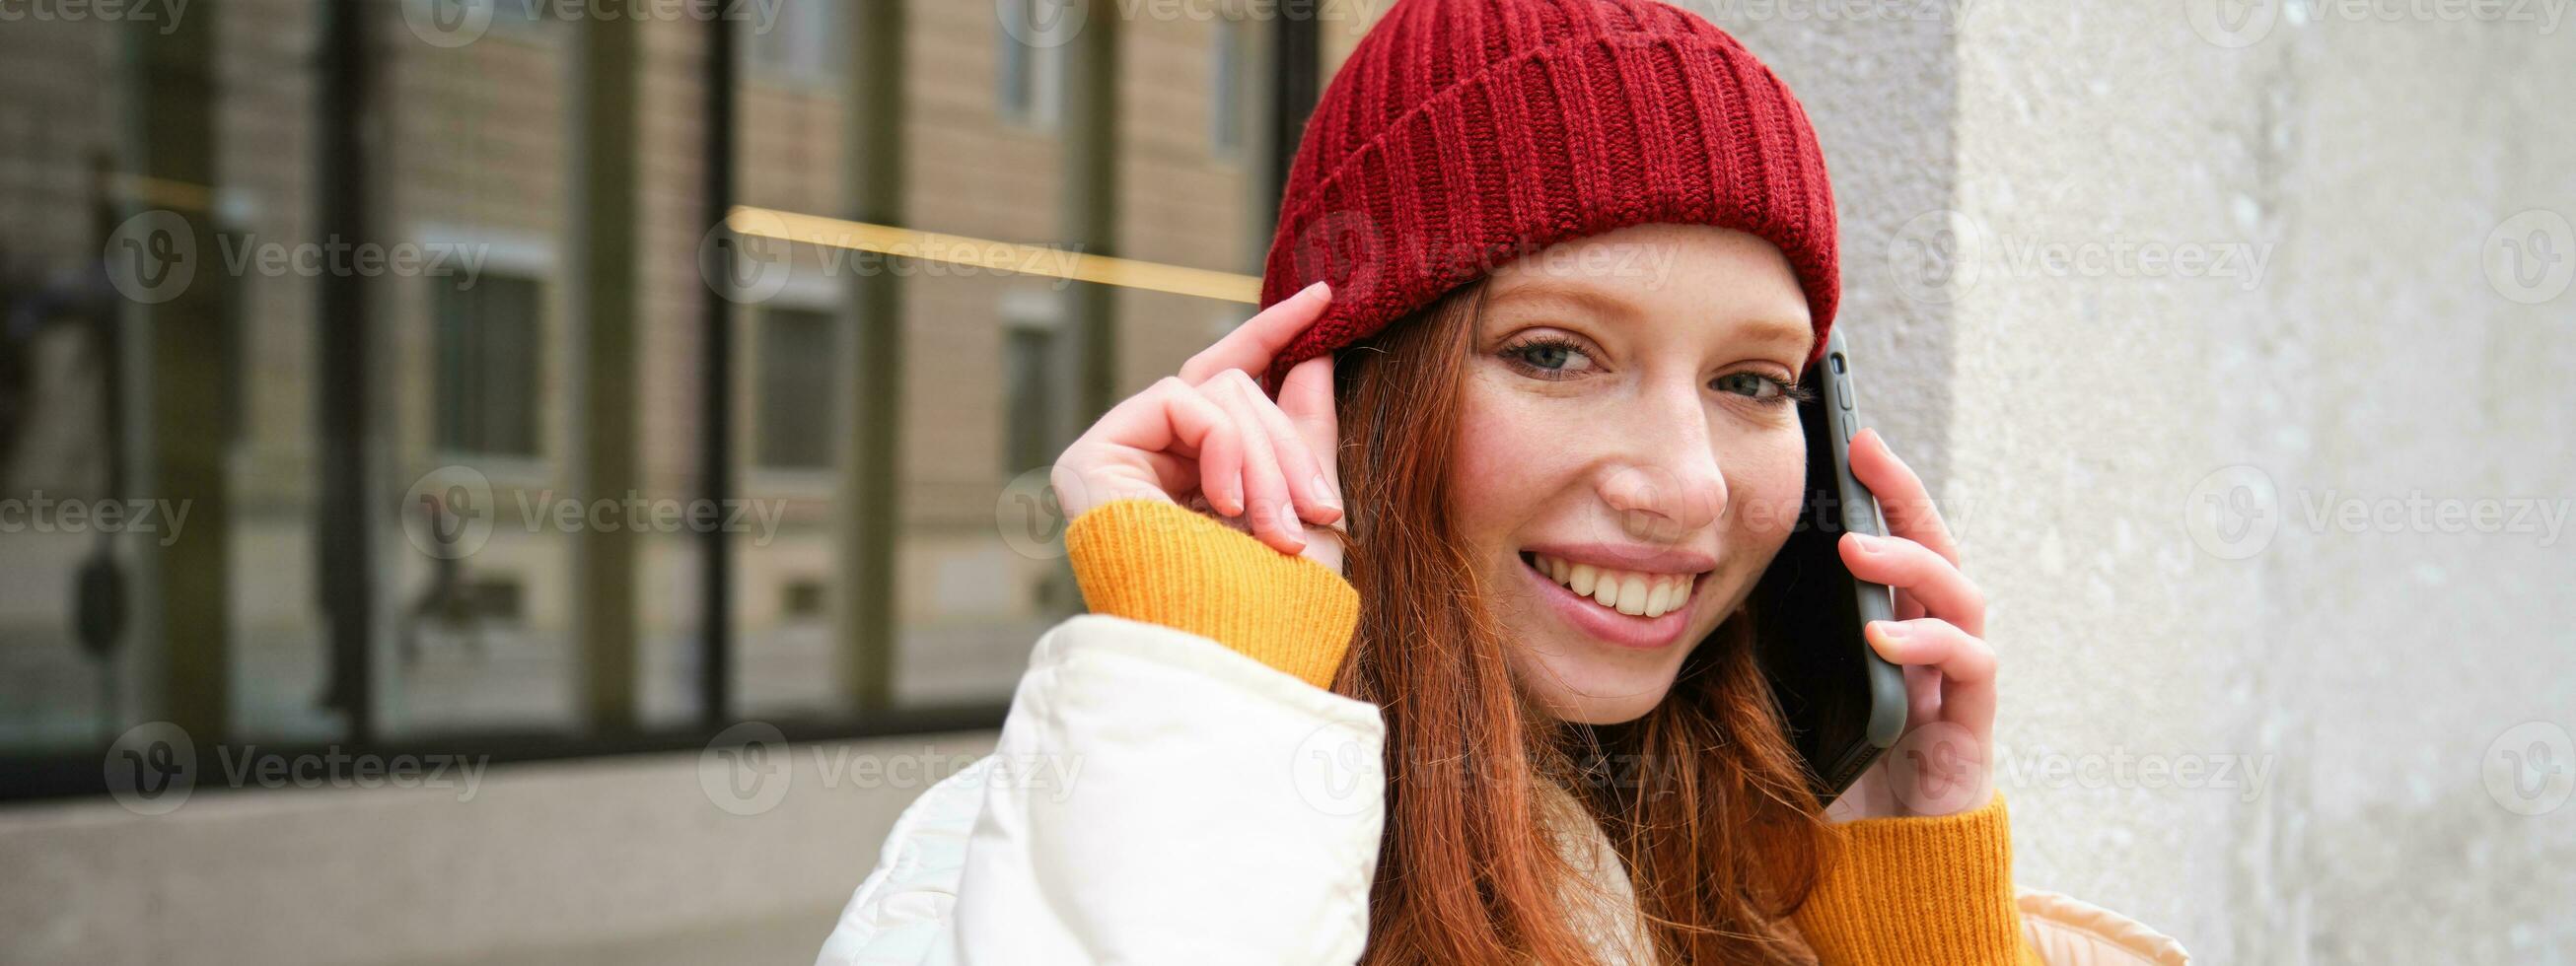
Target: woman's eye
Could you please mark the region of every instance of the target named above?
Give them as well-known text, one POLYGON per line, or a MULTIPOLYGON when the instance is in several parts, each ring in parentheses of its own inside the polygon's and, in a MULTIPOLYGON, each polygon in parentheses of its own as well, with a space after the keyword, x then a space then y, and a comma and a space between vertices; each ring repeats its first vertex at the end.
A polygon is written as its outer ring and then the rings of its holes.
POLYGON ((1579 348, 1569 340, 1549 338, 1525 342, 1506 349, 1502 354, 1534 372, 1542 378, 1562 378, 1589 368, 1592 360, 1579 348))
POLYGON ((1755 400, 1765 402, 1782 402, 1794 399, 1795 386, 1773 377, 1753 372, 1739 372, 1720 376, 1712 384, 1722 391, 1735 392, 1743 390, 1750 390, 1741 393, 1755 400))

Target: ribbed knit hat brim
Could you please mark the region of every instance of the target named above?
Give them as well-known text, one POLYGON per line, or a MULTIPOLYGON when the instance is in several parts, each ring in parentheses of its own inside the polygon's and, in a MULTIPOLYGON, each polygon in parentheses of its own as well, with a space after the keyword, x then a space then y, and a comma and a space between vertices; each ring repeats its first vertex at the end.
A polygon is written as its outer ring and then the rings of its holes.
POLYGON ((1688 11, 1651 0, 1402 0, 1365 36, 1322 94, 1291 166, 1261 291, 1264 308, 1321 279, 1336 291, 1328 313, 1277 355, 1267 383, 1275 390, 1289 366, 1362 340, 1459 285, 1551 244, 1645 223, 1709 224, 1749 232, 1778 246, 1801 281, 1821 352, 1840 297, 1834 204, 1822 154, 1804 110, 1777 77, 1730 35, 1688 11))

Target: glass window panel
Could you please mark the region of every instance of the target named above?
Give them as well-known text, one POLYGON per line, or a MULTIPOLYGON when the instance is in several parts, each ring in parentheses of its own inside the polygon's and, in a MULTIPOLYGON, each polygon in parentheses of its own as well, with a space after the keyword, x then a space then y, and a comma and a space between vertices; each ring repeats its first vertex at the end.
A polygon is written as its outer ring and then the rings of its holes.
POLYGON ((389 5, 240 0, 211 6, 181 51, 204 57, 203 76, 132 95, 133 44, 156 42, 110 21, 28 21, 0 34, 0 286, 0 500, 187 503, 185 532, 57 528, 0 531, 0 758, 91 753, 132 724, 180 717, 202 742, 467 741, 697 727, 706 678, 706 534, 665 521, 703 496, 710 394, 727 399, 731 493, 715 508, 730 560, 730 687, 736 715, 862 723, 878 711, 1006 701, 1035 635, 1079 606, 1043 501, 1046 466, 1087 420, 1087 313, 1106 307, 1115 395, 1130 394, 1249 313, 1242 304, 1135 287, 1109 292, 1064 277, 1069 255, 1090 250, 1189 268, 1256 272, 1272 200, 1262 198, 1269 23, 1128 17, 1115 24, 1116 129, 1067 117, 1072 66, 1091 46, 1015 37, 1003 18, 1038 8, 904 1, 901 64, 864 57, 863 28, 899 5, 782 0, 774 20, 735 23, 733 203, 836 220, 867 209, 912 240, 899 258, 836 237, 792 245, 775 293, 727 308, 733 364, 718 387, 706 373, 709 287, 693 263, 715 215, 705 194, 707 24, 693 18, 624 18, 622 55, 591 59, 605 22, 499 10, 487 30, 456 44, 389 5), (116 288, 118 257, 184 236, 199 248, 190 295, 164 306, 116 288), (1107 151, 1117 199, 1104 240, 1072 234, 1089 186, 1068 183, 1082 151, 1107 151), (850 146, 893 142, 905 192, 890 205, 855 182, 850 146), (633 146, 592 153, 587 102, 631 88, 633 146), (853 96, 898 98, 903 124, 853 140, 867 104, 853 96), (412 261, 362 276, 330 252, 347 245, 412 261), (178 233, 118 232, 140 213, 177 217, 178 233), (633 264, 590 263, 590 238, 622 244, 633 264), (324 109, 341 90, 362 91, 341 131, 324 109), (205 137, 185 142, 156 118, 204 118, 205 137), (975 260, 995 245, 1025 246, 1003 266, 975 260), (144 479, 128 463, 210 473, 144 479), (869 522, 874 495, 892 495, 890 524, 869 522), (334 45, 333 17, 355 24, 354 43, 334 45), (864 412, 895 420, 893 434, 870 433, 864 412), (924 248, 959 235, 974 251, 924 248))
POLYGON ((772 307, 761 311, 756 391, 759 401, 757 444, 760 466, 771 468, 829 470, 837 421, 833 417, 837 397, 835 386, 845 370, 838 347, 838 321, 833 315, 820 311, 772 307))
MULTIPOLYGON (((743 714, 848 716, 894 707, 1007 700, 1036 634, 1080 605, 1061 556, 1060 525, 1028 510, 1042 503, 1048 465, 1085 423, 1083 311, 1105 304, 1119 351, 1111 366, 1118 396, 1136 391, 1251 313, 1248 305, 1137 287, 1104 293, 1063 277, 1063 257, 1096 247, 1162 264, 1252 274, 1267 244, 1266 169, 1245 162, 1264 149, 1269 23, 1200 17, 1120 18, 1115 49, 1119 126, 1106 130, 1067 115, 1073 62, 1091 48, 1025 29, 1053 0, 999 5, 905 3, 901 72, 868 60, 859 34, 847 42, 849 85, 829 90, 746 74, 738 157, 745 204, 786 214, 843 218, 855 210, 898 212, 889 228, 1028 247, 1013 266, 962 265, 912 235, 905 258, 844 247, 856 234, 792 246, 773 294, 740 312, 748 359, 738 365, 744 497, 787 507, 774 539, 738 542, 737 693, 743 714), (903 127, 875 135, 896 141, 905 192, 891 202, 854 193, 838 134, 869 108, 851 94, 901 97, 903 127), (1114 244, 1091 245, 1068 234, 1083 187, 1069 183, 1077 151, 1107 151, 1115 184, 1114 244), (864 413, 884 411, 899 421, 891 454, 866 454, 864 413), (902 330, 892 342, 868 338, 881 288, 902 330), (893 531, 867 532, 869 493, 893 494, 893 531), (896 344, 889 379, 871 379, 873 358, 857 349, 896 344), (822 365, 830 394, 808 388, 822 365), (863 566, 857 555, 881 555, 889 567, 863 566), (810 438, 829 445, 819 454, 793 441, 810 438), (834 340, 811 337, 828 323, 834 340)), ((881 17, 891 6, 849 8, 851 17, 881 17)))

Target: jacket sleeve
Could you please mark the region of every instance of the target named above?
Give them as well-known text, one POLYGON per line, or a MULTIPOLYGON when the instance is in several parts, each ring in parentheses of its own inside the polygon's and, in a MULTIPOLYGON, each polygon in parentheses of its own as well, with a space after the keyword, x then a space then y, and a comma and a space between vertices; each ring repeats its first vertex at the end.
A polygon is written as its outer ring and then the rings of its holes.
POLYGON ((1937 963, 1965 966, 2040 966, 2041 961, 2025 940, 2011 877, 2010 824, 2000 790, 1984 807, 1950 816, 1869 818, 1835 826, 1828 833, 1826 869, 1817 889, 1792 917, 1796 926, 1826 966, 1937 963))
POLYGON ((1093 613, 1070 619, 1042 639, 1017 690, 994 756, 1001 775, 986 784, 957 882, 952 945, 965 964, 1242 962, 1344 964, 1356 961, 1366 937, 1368 896, 1383 818, 1382 721, 1375 706, 1324 690, 1356 624, 1356 594, 1340 576, 1176 505, 1121 500, 1085 513, 1067 533, 1074 569, 1093 613), (1060 782, 1010 781, 1011 774, 1062 776, 1060 782))

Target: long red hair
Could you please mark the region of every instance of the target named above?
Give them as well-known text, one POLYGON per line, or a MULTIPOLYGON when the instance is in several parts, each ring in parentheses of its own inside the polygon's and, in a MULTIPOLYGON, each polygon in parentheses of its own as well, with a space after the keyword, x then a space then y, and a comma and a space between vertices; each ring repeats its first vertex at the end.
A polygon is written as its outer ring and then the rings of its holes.
POLYGON ((1338 459, 1351 530, 1346 569, 1362 600, 1359 628, 1332 690, 1379 706, 1386 725, 1387 814, 1372 898, 1365 964, 1530 962, 1561 966, 1597 961, 1568 917, 1564 896, 1586 886, 1553 846, 1540 812, 1542 781, 1565 787, 1602 826, 1625 863, 1659 960, 1670 963, 1811 963, 1814 959, 1784 920, 1813 887, 1821 860, 1820 813, 1754 655, 1748 615, 1731 616, 1687 658, 1668 697, 1640 720, 1602 727, 1557 722, 1514 685, 1506 658, 1508 637, 1486 605, 1489 591, 1449 513, 1465 385, 1484 284, 1465 286, 1337 357, 1337 404, 1344 435, 1338 459))

